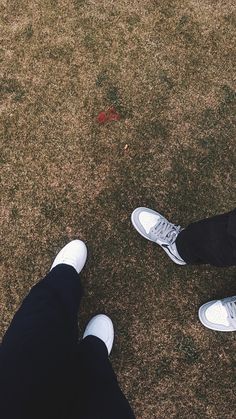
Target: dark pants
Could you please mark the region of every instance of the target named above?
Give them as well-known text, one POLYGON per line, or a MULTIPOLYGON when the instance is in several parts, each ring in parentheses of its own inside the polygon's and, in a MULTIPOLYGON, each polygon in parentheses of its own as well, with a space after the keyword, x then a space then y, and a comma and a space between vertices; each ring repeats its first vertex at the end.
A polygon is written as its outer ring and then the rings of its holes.
POLYGON ((121 419, 135 419, 128 402, 121 391, 109 360, 105 344, 99 339, 93 336, 88 336, 78 344, 78 323, 77 318, 82 292, 82 286, 77 272, 70 266, 61 264, 55 267, 44 279, 34 286, 13 319, 12 323, 4 336, 0 350, 0 415, 2 419, 121 419))
POLYGON ((236 265, 236 210, 227 213, 192 223, 188 227, 181 231, 176 240, 176 246, 180 255, 187 264, 209 264, 220 267, 227 266, 232 266, 236 265))

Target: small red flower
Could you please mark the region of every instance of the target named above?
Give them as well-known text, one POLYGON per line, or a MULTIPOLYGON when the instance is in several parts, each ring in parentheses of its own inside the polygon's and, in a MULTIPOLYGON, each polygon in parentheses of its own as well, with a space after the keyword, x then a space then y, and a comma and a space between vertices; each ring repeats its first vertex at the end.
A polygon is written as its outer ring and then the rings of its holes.
POLYGON ((105 112, 100 112, 98 115, 97 120, 100 124, 101 122, 101 124, 106 122, 107 120, 107 116, 105 112))
POLYGON ((107 111, 103 111, 98 114, 97 121, 101 124, 102 124, 108 121, 116 121, 120 120, 120 115, 116 110, 114 107, 110 107, 107 111))

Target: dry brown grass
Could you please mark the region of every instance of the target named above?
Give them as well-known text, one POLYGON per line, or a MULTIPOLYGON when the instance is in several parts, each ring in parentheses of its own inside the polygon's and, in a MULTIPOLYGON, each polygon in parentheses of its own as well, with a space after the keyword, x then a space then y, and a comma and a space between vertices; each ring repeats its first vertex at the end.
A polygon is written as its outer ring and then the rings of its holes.
POLYGON ((1 156, 2 172, 2 226, 3 260, 0 286, 1 304, 1 330, 3 334, 22 299, 29 289, 47 270, 56 251, 70 239, 80 236, 88 243, 91 255, 83 276, 86 293, 81 312, 81 327, 94 311, 104 310, 114 319, 117 335, 112 360, 122 386, 136 412, 137 419, 188 418, 234 418, 235 404, 235 335, 215 333, 202 328, 197 319, 197 308, 203 302, 235 293, 235 269, 217 270, 209 267, 181 268, 174 266, 161 251, 138 236, 130 225, 130 214, 135 206, 146 205, 156 208, 174 221, 185 225, 190 221, 231 209, 234 205, 235 147, 235 40, 236 13, 234 1, 190 0, 132 0, 102 1, 76 0, 2 1, 0 20, 1 41, 0 54, 0 101, 2 144, 1 156), (96 121, 97 114, 113 103, 122 114, 121 121, 99 126, 96 121))

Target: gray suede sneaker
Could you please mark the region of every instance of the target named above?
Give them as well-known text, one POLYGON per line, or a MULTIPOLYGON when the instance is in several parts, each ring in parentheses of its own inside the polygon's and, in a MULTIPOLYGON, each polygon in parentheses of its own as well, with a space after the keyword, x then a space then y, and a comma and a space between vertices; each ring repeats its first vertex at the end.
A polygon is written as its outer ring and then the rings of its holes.
POLYGON ((182 228, 171 223, 159 213, 151 209, 143 207, 139 207, 134 210, 131 216, 132 223, 135 228, 143 237, 160 245, 162 248, 175 263, 179 265, 185 265, 186 263, 181 257, 178 252, 176 246, 175 242, 178 235, 182 228))
POLYGON ((232 331, 236 331, 236 296, 234 296, 218 300, 214 300, 204 304, 199 308, 199 318, 202 324, 206 327, 213 330, 225 332, 232 331))

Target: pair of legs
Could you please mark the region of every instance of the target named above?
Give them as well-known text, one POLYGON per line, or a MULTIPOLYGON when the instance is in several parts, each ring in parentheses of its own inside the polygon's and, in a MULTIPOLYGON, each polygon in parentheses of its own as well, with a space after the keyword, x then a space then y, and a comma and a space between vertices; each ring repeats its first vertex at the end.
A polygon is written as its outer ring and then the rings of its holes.
MULTIPOLYGON (((134 415, 126 399, 120 389, 108 358, 113 343, 114 333, 111 320, 105 315, 96 316, 89 322, 82 339, 78 344, 78 335, 77 316, 82 295, 82 288, 78 274, 85 264, 87 253, 84 243, 77 240, 66 245, 56 258, 49 274, 32 289, 15 316, 3 340, 0 350, 0 406, 1 416, 5 419, 66 419, 133 419, 134 415)), ((160 214, 147 208, 137 208, 132 215, 132 223, 142 236, 160 245, 174 262, 180 265, 202 263, 207 263, 217 266, 229 266, 236 265, 236 211, 214 217, 191 224, 185 229, 171 223, 160 214)), ((199 311, 199 316, 202 323, 212 329, 226 331, 236 330, 236 296, 204 304, 199 311)))
POLYGON ((66 245, 57 256, 48 275, 33 288, 21 305, 3 339, 0 349, 0 405, 1 417, 5 419, 66 419, 134 419, 134 415, 125 397, 121 391, 108 357, 112 347, 114 336, 112 321, 106 315, 100 315, 93 317, 86 327, 82 340, 78 341, 78 311, 83 292, 79 275, 86 261, 87 253, 85 244, 79 240, 75 240, 66 245))
MULTIPOLYGON (((236 266, 236 209, 228 213, 219 215, 193 223, 184 229, 171 223, 159 213, 148 208, 139 207, 135 209, 131 217, 133 225, 141 235, 147 239, 159 244, 162 248, 175 263, 180 265, 193 264, 208 264, 219 267, 232 266, 236 266)), ((211 329, 221 331, 236 331, 236 296, 220 300, 210 301, 199 308, 199 318, 203 325, 211 329)))

